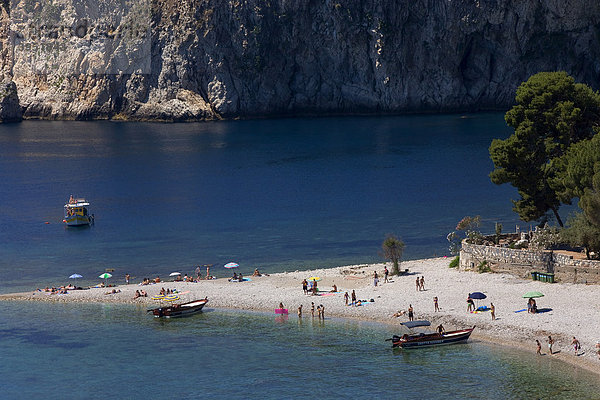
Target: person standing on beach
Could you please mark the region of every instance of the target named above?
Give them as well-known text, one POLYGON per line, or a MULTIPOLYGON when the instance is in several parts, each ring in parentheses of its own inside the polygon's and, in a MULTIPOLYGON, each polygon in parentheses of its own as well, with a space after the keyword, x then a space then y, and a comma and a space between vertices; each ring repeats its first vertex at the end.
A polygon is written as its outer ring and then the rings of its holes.
POLYGON ((306 296, 308 293, 308 283, 306 279, 305 278, 302 282, 303 291, 306 296))
POLYGON ((378 280, 378 275, 376 271, 374 271, 374 276, 373 274, 374 282, 374 286, 377 286, 378 284, 379 278, 378 280))
POLYGON ((575 352, 575 355, 578 356, 578 353, 580 349, 581 348, 580 343, 576 338, 577 337, 573 337, 572 343, 571 343, 575 352))
POLYGON ((389 269, 388 271, 387 266, 385 266, 384 269, 384 283, 388 283, 389 281, 388 282, 389 269))
POLYGON ((346 306, 348 306, 349 298, 348 292, 346 291, 344 295, 345 303, 346 306))
POLYGON ((201 270, 199 265, 198 265, 195 270, 196 276, 197 274, 197 279, 200 280, 201 270))
POLYGON ((497 319, 495 317, 495 307, 493 303, 490 303, 491 317, 492 321, 493 320, 497 319))
POLYGON ((408 313, 409 321, 413 321, 414 319, 414 317, 413 308, 411 304, 409 304, 408 313))
POLYGON ((422 276, 420 280, 420 290, 425 291, 424 285, 425 279, 424 281, 424 276, 422 276))
POLYGON ((126 274, 125 277, 126 284, 129 284, 130 282, 130 274, 126 274))
POLYGON ((467 300, 467 304, 468 304, 467 308, 467 312, 470 312, 475 310, 474 303, 469 294, 467 300))
POLYGON ((311 316, 314 318, 315 307, 314 302, 311 302, 311 316))
POLYGON ((438 297, 437 296, 433 298, 434 304, 434 311, 437 312, 441 309, 439 309, 438 301, 438 297))
POLYGON ((420 281, 418 276, 416 279, 416 291, 420 291, 420 281))
POLYGON ((324 305, 321 304, 320 306, 321 308, 321 317, 324 322, 325 317, 324 316, 324 305))
POLYGON ((302 318, 302 307, 304 306, 300 305, 298 308, 298 317, 301 318, 302 318))
POLYGON ((206 266, 206 280, 210 279, 210 266, 212 265, 208 264, 206 266))
POLYGON ((356 295, 355 290, 352 290, 351 298, 353 306, 356 306, 356 295))
POLYGON ((548 342, 549 354, 552 355, 553 353, 552 347, 555 342, 553 338, 549 335, 548 338, 548 342))
POLYGON ((542 355, 541 352, 541 343, 536 338, 536 342, 537 348, 536 354, 541 355, 542 355))

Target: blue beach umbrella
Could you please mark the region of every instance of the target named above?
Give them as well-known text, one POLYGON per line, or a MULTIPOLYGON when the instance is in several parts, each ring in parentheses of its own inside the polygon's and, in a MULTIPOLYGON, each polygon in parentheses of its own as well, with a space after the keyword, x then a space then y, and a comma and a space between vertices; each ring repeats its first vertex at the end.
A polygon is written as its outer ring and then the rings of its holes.
POLYGON ((487 297, 484 293, 478 292, 474 292, 470 294, 470 296, 472 299, 481 300, 487 298, 487 297))
POLYGON ((83 276, 79 274, 73 274, 68 278, 72 279, 76 279, 84 277, 83 276))

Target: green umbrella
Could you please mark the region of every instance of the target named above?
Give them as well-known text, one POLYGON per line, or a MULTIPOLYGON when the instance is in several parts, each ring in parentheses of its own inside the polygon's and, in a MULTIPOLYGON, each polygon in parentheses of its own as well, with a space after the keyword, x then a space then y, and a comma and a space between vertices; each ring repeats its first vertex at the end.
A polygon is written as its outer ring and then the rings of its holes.
POLYGON ((99 278, 105 279, 105 287, 107 284, 106 279, 107 281, 107 279, 112 277, 113 276, 109 273, 104 273, 100 275, 99 278))
POLYGON ((533 291, 525 293, 522 297, 525 298, 535 298, 544 297, 544 294, 540 293, 542 292, 534 291, 533 291))

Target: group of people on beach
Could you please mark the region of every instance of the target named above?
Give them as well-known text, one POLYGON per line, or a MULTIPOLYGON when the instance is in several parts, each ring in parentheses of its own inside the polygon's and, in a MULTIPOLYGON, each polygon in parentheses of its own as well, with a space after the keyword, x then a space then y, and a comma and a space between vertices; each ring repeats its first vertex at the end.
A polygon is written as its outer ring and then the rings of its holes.
POLYGON ((425 284, 424 276, 419 277, 416 278, 416 291, 425 291, 424 282, 425 284))

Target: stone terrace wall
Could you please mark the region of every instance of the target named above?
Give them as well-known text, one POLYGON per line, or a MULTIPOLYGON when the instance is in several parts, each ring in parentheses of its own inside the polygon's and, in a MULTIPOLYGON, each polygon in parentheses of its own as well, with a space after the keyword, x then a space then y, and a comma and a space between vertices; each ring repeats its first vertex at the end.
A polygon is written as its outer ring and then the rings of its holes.
POLYGON ((525 278, 529 278, 532 271, 554 273, 556 282, 589 283, 600 284, 600 261, 592 260, 578 260, 566 255, 547 251, 542 252, 523 249, 514 249, 481 245, 476 245, 463 242, 461 251, 459 268, 465 270, 475 269, 481 262, 487 261, 492 271, 497 272, 505 272, 525 278))

